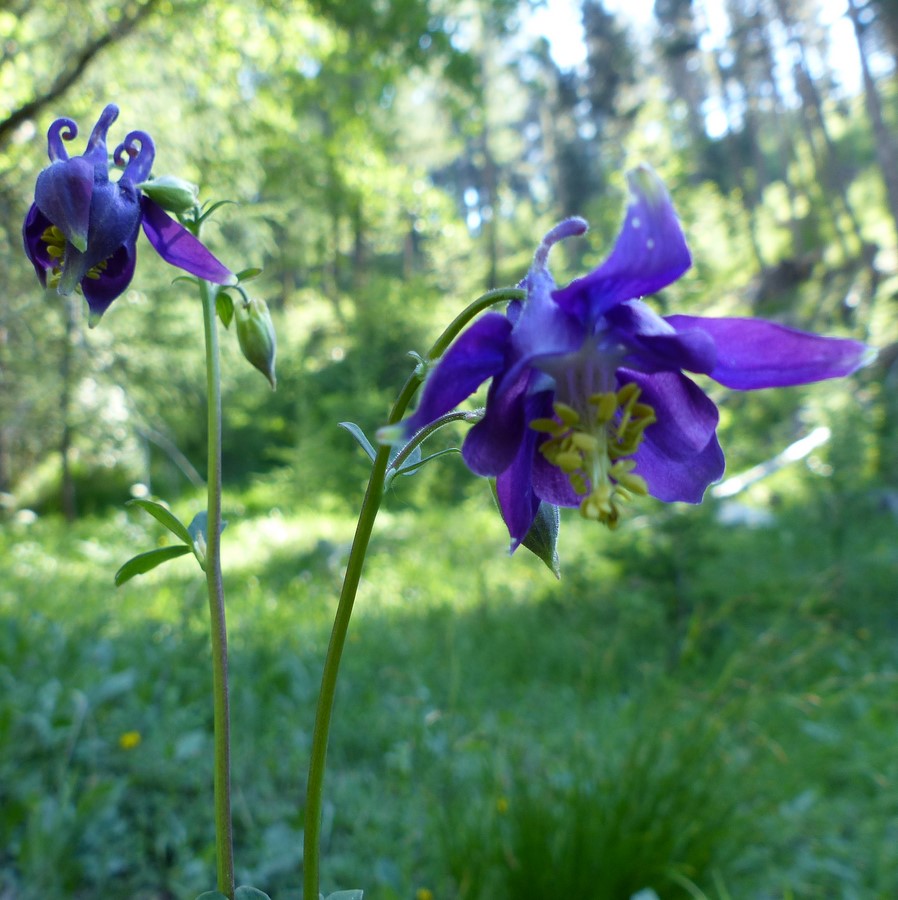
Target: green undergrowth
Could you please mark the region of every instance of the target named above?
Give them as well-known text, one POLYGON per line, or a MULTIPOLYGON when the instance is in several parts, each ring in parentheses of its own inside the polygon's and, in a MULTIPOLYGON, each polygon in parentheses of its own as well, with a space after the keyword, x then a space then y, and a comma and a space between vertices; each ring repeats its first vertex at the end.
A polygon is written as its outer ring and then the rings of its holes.
MULTIPOLYGON (((804 470, 762 489, 746 501, 769 515, 762 527, 720 525, 719 506, 664 510, 648 501, 614 534, 565 514, 560 583, 533 557, 506 554, 507 539, 485 489, 454 505, 414 509, 397 490, 379 521, 348 641, 331 742, 324 825, 324 890, 361 887, 372 900, 429 896, 442 900, 603 900, 652 891, 660 898, 886 898, 898 894, 892 850, 898 837, 898 769, 893 748, 898 709, 895 518, 877 489, 840 492, 804 470)), ((131 511, 69 525, 53 518, 3 523, 0 540, 0 895, 6 898, 190 898, 213 887, 210 672, 204 589, 193 559, 185 557, 115 590, 111 576, 124 559, 165 539, 156 523, 131 511)), ((318 678, 354 522, 338 500, 298 513, 260 513, 253 493, 228 498, 225 563, 232 659, 235 842, 239 881, 265 888, 275 900, 299 899, 303 791, 318 678)))

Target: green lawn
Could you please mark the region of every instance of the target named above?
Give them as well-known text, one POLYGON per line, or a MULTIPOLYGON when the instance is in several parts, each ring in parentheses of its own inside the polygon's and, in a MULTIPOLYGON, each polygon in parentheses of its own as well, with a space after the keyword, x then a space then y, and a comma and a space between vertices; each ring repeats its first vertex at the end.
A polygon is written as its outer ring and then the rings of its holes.
MULTIPOLYGON (((614 534, 565 514, 560 583, 533 556, 505 554, 506 538, 482 483, 460 504, 415 512, 399 488, 379 522, 348 643, 330 749, 323 866, 324 891, 362 886, 368 900, 622 898, 651 887, 661 898, 887 898, 898 896, 894 849, 898 844, 898 658, 896 521, 874 489, 838 496, 829 481, 807 474, 782 475, 774 522, 764 529, 720 526, 711 507, 664 510, 648 501, 614 534)), ((111 577, 121 561, 161 539, 161 527, 132 510, 67 526, 54 519, 2 524, 0 546, 0 897, 9 900, 101 897, 187 900, 215 886, 211 805, 211 703, 204 586, 188 557, 115 590, 111 577)), ((226 502, 225 569, 232 656, 235 832, 238 880, 267 890, 274 900, 299 899, 303 791, 317 683, 353 521, 334 501, 326 510, 263 514, 243 495, 226 502)))

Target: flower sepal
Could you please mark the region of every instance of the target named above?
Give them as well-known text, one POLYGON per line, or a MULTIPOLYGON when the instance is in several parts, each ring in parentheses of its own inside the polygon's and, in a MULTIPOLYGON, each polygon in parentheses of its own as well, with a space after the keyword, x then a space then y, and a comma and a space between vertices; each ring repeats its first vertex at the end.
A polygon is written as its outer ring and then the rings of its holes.
MULTIPOLYGON (((560 580, 560 560, 557 547, 560 530, 560 510, 558 506, 545 502, 540 502, 531 525, 520 545, 531 552, 546 565, 556 578, 560 580)), ((499 501, 495 479, 489 479, 493 497, 501 516, 502 510, 499 501)), ((518 547, 517 543, 512 543, 511 553, 518 547)))

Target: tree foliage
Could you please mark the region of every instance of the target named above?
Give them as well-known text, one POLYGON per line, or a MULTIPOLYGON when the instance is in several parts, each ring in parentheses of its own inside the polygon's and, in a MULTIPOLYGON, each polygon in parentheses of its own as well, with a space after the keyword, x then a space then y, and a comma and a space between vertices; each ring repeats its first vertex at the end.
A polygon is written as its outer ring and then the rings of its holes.
MULTIPOLYGON (((586 214, 599 236, 557 257, 559 279, 594 261, 619 221, 622 167, 643 159, 657 167, 673 188, 693 241, 698 268, 707 287, 745 288, 752 277, 800 276, 821 260, 834 267, 895 239, 883 226, 882 152, 877 157, 864 101, 843 91, 830 67, 816 2, 730 0, 726 33, 711 35, 700 0, 657 0, 652 34, 641 34, 597 0, 583 3, 584 63, 567 66, 527 24, 536 3, 501 0, 386 0, 375 4, 353 0, 79 0, 74 29, 72 7, 44 0, 0 4, 4 40, 0 57, 0 216, 8 294, 0 308, 0 485, 20 505, 58 505, 61 455, 81 482, 78 507, 124 497, 131 481, 173 491, 202 476, 203 409, 198 307, 187 285, 171 284, 172 273, 143 252, 134 285, 95 330, 87 331, 78 306, 41 293, 19 248, 19 231, 37 172, 46 163, 44 135, 51 120, 65 114, 87 128, 107 101, 123 108, 117 127, 147 129, 157 142, 156 174, 176 174, 200 183, 203 199, 236 201, 215 215, 205 238, 233 269, 259 265, 265 272, 252 286, 271 306, 280 333, 279 392, 271 397, 226 346, 226 463, 238 478, 290 464, 304 489, 338 489, 357 458, 335 423, 349 416, 367 428, 379 425, 390 391, 405 378, 409 351, 460 305, 492 284, 519 280, 540 234, 562 214, 586 214)), ((894 135, 895 72, 879 60, 872 86, 884 111, 877 136, 894 135)), ((872 2, 857 13, 878 40, 861 48, 889 47, 890 5, 872 2)))

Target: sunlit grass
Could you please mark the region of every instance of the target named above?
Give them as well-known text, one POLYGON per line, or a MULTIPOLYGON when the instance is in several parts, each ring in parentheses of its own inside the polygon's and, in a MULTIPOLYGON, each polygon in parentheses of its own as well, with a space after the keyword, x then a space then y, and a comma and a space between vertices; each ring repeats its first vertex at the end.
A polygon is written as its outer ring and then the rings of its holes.
MULTIPOLYGON (((482 483, 458 503, 418 509, 413 484, 397 486, 376 529, 346 653, 330 750, 323 872, 327 889, 360 886, 375 898, 409 897, 422 886, 442 897, 519 899, 525 881, 536 898, 555 896, 526 867, 553 865, 556 884, 622 885, 651 887, 661 896, 732 896, 888 896, 898 888, 888 852, 898 814, 898 770, 893 758, 896 676, 894 520, 870 491, 844 495, 821 489, 832 482, 798 466, 781 473, 755 505, 777 501, 767 528, 721 527, 707 509, 667 509, 646 501, 615 534, 564 516, 561 583, 534 557, 507 554, 507 537, 482 483)), ((194 563, 187 556, 115 590, 111 575, 126 557, 164 539, 156 522, 131 510, 69 526, 53 518, 3 526, 0 589, 0 791, 0 885, 17 898, 195 895, 212 881, 209 671, 204 590, 194 563)), ((324 500, 319 508, 260 512, 262 485, 226 500, 225 575, 231 628, 236 838, 239 879, 265 887, 276 900, 297 898, 302 799, 313 710, 324 649, 355 522, 343 499, 324 500)), ((196 497, 176 509, 187 519, 196 497)))

